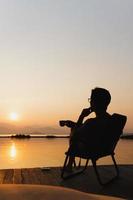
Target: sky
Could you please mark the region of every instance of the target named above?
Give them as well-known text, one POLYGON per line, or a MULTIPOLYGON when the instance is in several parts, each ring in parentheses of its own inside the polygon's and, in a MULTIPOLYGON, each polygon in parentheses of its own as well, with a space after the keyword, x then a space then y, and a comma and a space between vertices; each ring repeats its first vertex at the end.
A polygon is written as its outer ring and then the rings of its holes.
POLYGON ((103 87, 109 90, 112 96, 112 100, 108 111, 111 113, 120 113, 128 116, 128 120, 125 128, 125 132, 133 132, 133 88, 133 61, 132 57, 133 47, 133 25, 132 21, 133 17, 133 0, 51 0, 9 0, 0 0, 0 132, 18 131, 18 126, 25 131, 30 130, 57 131, 64 133, 67 130, 59 128, 58 123, 59 119, 70 119, 76 121, 82 109, 89 106, 87 100, 90 95, 92 89, 96 87, 103 87), (15 113, 17 117, 14 120, 11 113, 15 113))

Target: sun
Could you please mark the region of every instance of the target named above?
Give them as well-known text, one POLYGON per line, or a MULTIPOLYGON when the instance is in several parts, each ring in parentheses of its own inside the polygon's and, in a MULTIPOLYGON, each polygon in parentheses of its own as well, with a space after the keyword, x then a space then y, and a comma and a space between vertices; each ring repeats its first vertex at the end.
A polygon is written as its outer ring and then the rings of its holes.
POLYGON ((10 120, 15 121, 19 120, 18 119, 18 114, 16 112, 12 112, 11 114, 10 112, 9 118, 10 116, 10 120))

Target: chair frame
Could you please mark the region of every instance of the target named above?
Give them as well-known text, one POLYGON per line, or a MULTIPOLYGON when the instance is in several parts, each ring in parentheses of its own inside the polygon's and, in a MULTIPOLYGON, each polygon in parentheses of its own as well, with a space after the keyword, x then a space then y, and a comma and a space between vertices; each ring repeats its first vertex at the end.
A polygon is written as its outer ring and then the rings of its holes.
POLYGON ((96 177, 100 185, 106 185, 112 182, 118 178, 119 178, 119 169, 116 162, 114 155, 114 153, 109 154, 111 155, 105 155, 107 156, 111 156, 113 163, 116 175, 112 177, 112 178, 107 181, 106 182, 102 180, 101 176, 98 170, 97 161, 99 159, 103 157, 106 157, 104 156, 97 158, 86 158, 86 160, 85 164, 82 169, 80 169, 81 165, 80 167, 80 163, 78 167, 79 169, 74 172, 73 172, 69 174, 69 173, 65 175, 65 168, 66 168, 69 157, 69 155, 66 155, 66 156, 63 168, 61 173, 61 177, 65 180, 71 178, 84 172, 87 168, 89 161, 90 159, 92 163, 92 167, 93 166, 96 176, 96 177))
MULTIPOLYGON (((88 156, 78 155, 73 155, 75 158, 78 157, 80 158, 79 165, 79 170, 77 170, 74 172, 70 173, 66 173, 65 171, 69 158, 71 155, 67 152, 66 151, 66 156, 62 170, 61 175, 61 177, 65 180, 71 178, 84 172, 87 168, 89 160, 91 160, 94 171, 96 175, 96 177, 100 185, 106 185, 119 178, 119 169, 114 156, 115 155, 114 150, 117 143, 124 127, 127 119, 127 117, 122 115, 116 114, 112 114, 115 116, 120 116, 118 117, 122 118, 122 123, 120 125, 120 131, 119 129, 120 134, 119 136, 113 145, 112 151, 111 149, 109 153, 105 152, 96 156, 88 156), (111 178, 107 181, 102 180, 101 176, 98 170, 97 161, 99 159, 106 156, 111 156, 113 163, 114 169, 116 174, 111 178), (86 162, 82 169, 81 168, 81 158, 86 159, 86 162)), ((74 162, 74 167, 75 165, 75 160, 74 162)))

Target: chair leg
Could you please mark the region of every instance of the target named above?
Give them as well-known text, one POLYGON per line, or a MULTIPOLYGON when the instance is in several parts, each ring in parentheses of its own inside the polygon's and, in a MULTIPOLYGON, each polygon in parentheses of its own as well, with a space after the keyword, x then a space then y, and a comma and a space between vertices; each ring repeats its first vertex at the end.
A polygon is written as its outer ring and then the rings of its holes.
POLYGON ((113 154, 111 156, 113 161, 116 173, 116 175, 108 181, 107 182, 103 182, 101 179, 100 174, 99 174, 96 162, 96 160, 91 160, 96 174, 97 179, 101 186, 102 185, 106 185, 110 183, 115 180, 115 179, 119 177, 119 170, 117 165, 113 154))
POLYGON ((77 170, 74 172, 67 174, 69 173, 65 173, 65 169, 69 158, 68 154, 65 159, 63 168, 61 174, 61 178, 66 179, 68 179, 80 174, 86 170, 89 160, 90 159, 86 159, 86 162, 84 167, 82 168, 84 169, 77 170))
POLYGON ((81 165, 81 157, 79 160, 78 167, 82 166, 81 165))
POLYGON ((74 161, 73 165, 76 169, 76 167, 80 168, 81 164, 81 158, 79 158, 78 166, 76 163, 75 158, 74 161))
POLYGON ((100 184, 100 185, 104 185, 103 184, 100 177, 97 167, 96 162, 96 160, 91 160, 93 165, 93 167, 95 171, 97 179, 100 184))
POLYGON ((112 154, 111 156, 116 170, 116 178, 120 177, 119 176, 119 169, 116 162, 114 155, 112 154))
POLYGON ((67 154, 66 156, 63 167, 61 173, 61 178, 64 178, 64 175, 66 166, 69 156, 67 154))

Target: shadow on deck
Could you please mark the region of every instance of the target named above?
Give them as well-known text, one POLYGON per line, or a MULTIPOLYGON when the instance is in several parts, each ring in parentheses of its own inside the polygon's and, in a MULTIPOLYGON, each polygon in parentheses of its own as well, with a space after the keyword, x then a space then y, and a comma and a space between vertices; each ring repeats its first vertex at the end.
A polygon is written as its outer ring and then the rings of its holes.
MULTIPOLYGON (((82 174, 80 175, 67 180, 62 180, 60 176, 61 171, 61 167, 52 167, 48 170, 49 169, 43 170, 40 169, 42 168, 37 168, 15 169, 6 169, 0 170, 0 183, 3 184, 31 184, 52 185, 65 187, 74 189, 88 193, 98 194, 111 196, 124 198, 127 199, 133 199, 133 165, 119 165, 120 173, 120 178, 112 183, 106 186, 100 186, 98 183, 92 166, 89 166, 86 171, 82 174)), ((112 174, 113 176, 113 166, 111 165, 107 165, 103 166, 104 165, 100 166, 99 167, 100 172, 104 179, 108 179, 112 174)))

